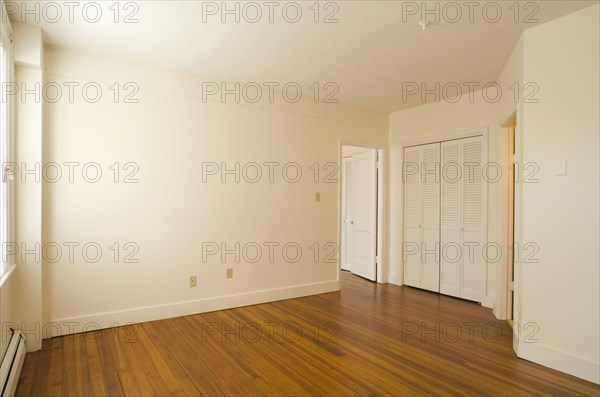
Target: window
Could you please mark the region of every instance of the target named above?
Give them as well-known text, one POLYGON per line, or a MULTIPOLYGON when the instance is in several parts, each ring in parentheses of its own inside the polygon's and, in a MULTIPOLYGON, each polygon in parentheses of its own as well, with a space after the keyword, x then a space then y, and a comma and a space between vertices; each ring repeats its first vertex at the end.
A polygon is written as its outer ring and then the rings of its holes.
POLYGON ((11 185, 10 181, 7 177, 6 167, 10 162, 12 152, 11 148, 12 110, 11 96, 6 95, 6 87, 12 81, 13 73, 12 44, 12 33, 10 25, 4 5, 4 2, 0 2, 0 161, 2 172, 0 184, 0 250, 1 254, 0 267, 0 282, 4 279, 7 272, 13 263, 13 258, 6 255, 7 247, 11 237, 11 230, 10 226, 11 218, 11 185))

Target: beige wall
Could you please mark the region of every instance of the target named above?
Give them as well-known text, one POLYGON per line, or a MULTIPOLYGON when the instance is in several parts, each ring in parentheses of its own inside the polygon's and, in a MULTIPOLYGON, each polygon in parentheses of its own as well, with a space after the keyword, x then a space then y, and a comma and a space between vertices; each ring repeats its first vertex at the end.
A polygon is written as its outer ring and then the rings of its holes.
MULTIPOLYGON (((503 95, 498 102, 497 111, 498 109, 498 119, 499 123, 503 123, 517 108, 520 105, 523 93, 523 38, 521 36, 510 55, 497 80, 498 85, 502 87, 503 91, 507 95, 503 95), (517 89, 518 98, 515 98, 515 89, 517 89)), ((528 92, 532 92, 530 87, 528 92)))
MULTIPOLYGON (((73 264, 65 256, 56 263, 46 263, 44 275, 44 310, 48 321, 64 322, 75 321, 80 328, 92 323, 109 326, 116 322, 141 321, 339 289, 337 263, 324 263, 326 242, 338 242, 338 184, 322 182, 328 172, 322 167, 329 162, 337 163, 340 139, 385 145, 387 138, 387 115, 333 104, 295 103, 223 103, 213 100, 203 104, 201 79, 140 68, 50 47, 46 52, 46 79, 64 86, 70 82, 97 82, 105 94, 98 103, 62 100, 47 106, 45 158, 47 162, 98 163, 104 173, 99 183, 86 183, 77 172, 75 182, 46 183, 44 241, 53 243, 78 242, 73 264), (273 184, 268 181, 267 167, 259 183, 234 182, 232 175, 222 184, 217 174, 202 182, 203 162, 227 163, 229 168, 250 163, 279 162, 273 184), (258 243, 263 249, 261 261, 236 263, 233 255, 228 255, 224 264, 219 255, 210 256, 203 264, 202 242, 226 243, 229 249, 236 244, 258 243), (137 104, 114 103, 113 92, 108 88, 115 82, 133 82, 140 87, 137 104), (115 163, 137 163, 139 183, 130 184, 113 182, 114 172, 108 168, 115 163), (283 165, 293 162, 301 165, 302 177, 298 183, 287 183, 281 175, 283 165), (104 250, 98 263, 88 263, 79 249, 92 241, 104 250), (295 250, 289 250, 290 260, 284 258, 282 248, 287 243, 299 244, 303 252, 297 263, 291 263, 295 250), (123 247, 128 241, 139 245, 138 263, 124 263, 124 255, 134 250, 123 247), (321 165, 320 182, 314 183, 311 167, 316 162, 321 165), (269 263, 269 249, 263 244, 273 242, 281 245, 274 250, 274 263, 269 263), (189 275, 198 275, 198 288, 188 288, 189 275), (120 261, 114 262, 114 242, 120 243, 120 261), (234 268, 234 279, 225 278, 228 266, 234 268), (320 245, 318 261, 314 257, 314 242, 320 245), (315 202, 315 192, 321 192, 321 202, 315 202)), ((121 179, 128 173, 121 169, 121 179)))
POLYGON ((539 244, 539 262, 521 264, 521 324, 534 323, 538 328, 537 343, 527 343, 521 339, 519 346, 520 356, 596 382, 600 381, 600 348, 599 315, 600 311, 599 274, 599 153, 599 47, 599 6, 595 6, 526 31, 523 38, 523 79, 539 85, 539 103, 523 103, 522 131, 522 156, 524 162, 533 162, 539 165, 538 183, 522 184, 522 241, 539 244), (558 176, 557 168, 563 160, 567 161, 567 176, 558 176))

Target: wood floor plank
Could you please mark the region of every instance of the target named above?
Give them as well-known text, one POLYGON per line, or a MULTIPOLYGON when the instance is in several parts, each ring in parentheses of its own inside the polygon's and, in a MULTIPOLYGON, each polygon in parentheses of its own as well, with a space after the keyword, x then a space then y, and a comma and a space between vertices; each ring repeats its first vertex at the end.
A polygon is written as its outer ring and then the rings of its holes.
POLYGON ((99 396, 108 395, 105 383, 107 379, 104 374, 101 358, 98 346, 101 342, 102 331, 90 331, 83 334, 86 347, 86 359, 88 366, 90 376, 91 394, 95 396, 99 396))
POLYGON ((182 395, 193 396, 201 394, 201 391, 196 388, 188 374, 171 352, 169 340, 163 339, 157 332, 153 324, 151 322, 142 324, 143 331, 150 342, 149 349, 154 357, 160 356, 160 361, 155 360, 158 364, 161 375, 167 377, 166 384, 171 385, 170 388, 176 395, 182 395))
POLYGON ((75 363, 75 369, 77 378, 76 381, 76 393, 80 396, 93 396, 93 387, 90 375, 90 367, 88 364, 88 355, 84 332, 78 334, 73 335, 73 341, 75 348, 75 355, 74 359, 75 363))
MULTIPOLYGON (((114 351, 114 355, 116 352, 117 362, 117 370, 119 374, 119 378, 125 395, 137 395, 141 396, 154 395, 164 395, 165 389, 158 385, 154 384, 155 380, 145 374, 145 368, 142 368, 136 352, 133 346, 139 343, 135 336, 137 332, 136 330, 139 325, 129 325, 121 328, 123 332, 119 333, 118 343, 113 343, 114 351), (160 390, 153 389, 153 387, 160 387, 160 390), (122 337, 123 333, 127 336, 122 337)), ((148 361, 148 356, 143 358, 148 361)))
POLYGON ((186 372, 192 381, 194 386, 200 393, 200 395, 209 396, 219 395, 220 389, 218 383, 218 379, 219 375, 202 359, 202 355, 197 353, 191 346, 198 343, 197 338, 186 340, 172 321, 166 321, 168 322, 152 323, 156 330, 162 338, 170 343, 169 350, 177 361, 186 372), (173 340, 178 340, 180 343, 172 343, 173 340))
POLYGON ((63 383, 63 391, 64 395, 77 395, 78 384, 78 376, 76 366, 75 367, 76 359, 75 346, 74 339, 77 335, 69 335, 61 338, 53 338, 56 339, 62 339, 63 343, 63 373, 62 377, 63 383))
POLYGON ((118 343, 119 341, 114 339, 119 332, 118 328, 114 328, 110 329, 106 329, 99 332, 99 340, 96 341, 97 343, 98 354, 100 359, 106 391, 109 396, 124 396, 120 381, 118 372, 116 368, 116 363, 110 345, 113 343, 118 343))
POLYGON ((32 395, 32 389, 34 380, 35 370, 37 363, 38 358, 42 351, 37 351, 26 354, 24 362, 19 380, 18 386, 18 390, 25 395, 32 395))
POLYGON ((51 351, 50 358, 48 382, 48 395, 56 395, 63 394, 63 379, 62 375, 63 371, 63 344, 64 340, 61 338, 50 339, 50 347, 51 351))
POLYGON ((341 292, 337 292, 98 331, 94 339, 88 334, 71 335, 44 341, 41 351, 27 354, 17 391, 18 396, 34 395, 67 396, 92 395, 156 396, 163 395, 251 396, 368 395, 408 396, 425 395, 600 396, 600 386, 516 357, 512 349, 512 331, 504 321, 496 320, 490 310, 471 302, 411 288, 375 284, 343 271, 341 292))
MULTIPOLYGON (((48 377, 50 363, 51 349, 51 339, 42 341, 42 348, 40 352, 38 352, 38 359, 36 360, 34 374, 34 381, 31 390, 31 395, 48 395, 48 391, 47 388, 49 380, 49 375, 48 377)), ((18 384, 17 390, 18 392, 19 385, 18 384)))

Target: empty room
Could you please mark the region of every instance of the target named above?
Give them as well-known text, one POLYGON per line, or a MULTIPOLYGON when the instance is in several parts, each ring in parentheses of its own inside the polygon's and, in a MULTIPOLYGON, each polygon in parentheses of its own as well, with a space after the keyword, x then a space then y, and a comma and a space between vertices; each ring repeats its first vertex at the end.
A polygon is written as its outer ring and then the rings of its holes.
POLYGON ((210 1, 190 0, 0 1, 0 252, 0 396, 600 396, 600 1, 360 1, 210 1))

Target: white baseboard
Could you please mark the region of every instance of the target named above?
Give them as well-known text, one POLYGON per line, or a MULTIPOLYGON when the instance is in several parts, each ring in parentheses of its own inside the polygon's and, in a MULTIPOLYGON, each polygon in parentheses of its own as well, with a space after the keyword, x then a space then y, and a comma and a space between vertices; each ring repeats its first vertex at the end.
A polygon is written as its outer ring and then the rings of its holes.
POLYGON ((158 320, 195 314, 258 304, 336 291, 340 290, 340 281, 331 281, 280 288, 230 295, 205 298, 189 301, 178 302, 167 304, 135 308, 118 311, 108 312, 53 320, 44 326, 45 331, 44 338, 114 327, 117 326, 158 320))
POLYGON ((403 285, 401 278, 399 274, 389 274, 388 277, 388 283, 398 285, 400 286, 403 285))
POLYGON ((482 306, 488 308, 494 309, 495 303, 495 297, 493 296, 486 295, 481 303, 482 306))
POLYGON ((558 350, 552 348, 539 343, 530 343, 520 342, 518 348, 518 356, 524 359, 555 369, 598 384, 600 383, 600 363, 596 362, 558 350))

